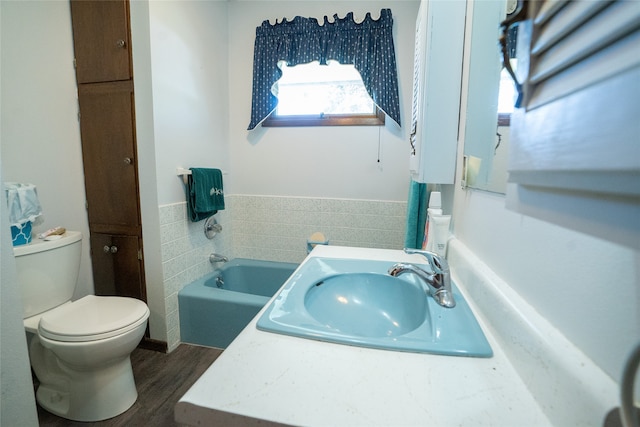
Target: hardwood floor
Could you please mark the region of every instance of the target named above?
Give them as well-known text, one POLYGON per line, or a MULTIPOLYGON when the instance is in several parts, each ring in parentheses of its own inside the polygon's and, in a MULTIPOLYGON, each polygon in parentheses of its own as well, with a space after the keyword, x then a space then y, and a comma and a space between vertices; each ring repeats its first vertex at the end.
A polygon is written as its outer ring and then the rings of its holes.
POLYGON ((219 349, 181 344, 178 348, 169 354, 138 348, 133 352, 131 357, 133 370, 138 392, 138 399, 129 410, 118 416, 108 420, 93 423, 77 422, 64 419, 45 411, 38 405, 39 425, 48 427, 75 426, 105 426, 113 427, 118 426, 136 427, 141 426, 166 427, 174 427, 179 425, 174 421, 173 410, 174 406, 180 398, 221 353, 219 349))

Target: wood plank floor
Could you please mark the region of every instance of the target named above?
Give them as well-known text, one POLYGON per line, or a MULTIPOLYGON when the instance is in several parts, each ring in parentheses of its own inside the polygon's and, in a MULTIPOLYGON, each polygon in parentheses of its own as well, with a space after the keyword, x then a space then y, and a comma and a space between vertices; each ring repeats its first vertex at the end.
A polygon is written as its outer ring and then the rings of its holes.
POLYGON ((138 348, 133 352, 131 357, 133 370, 138 392, 138 399, 130 409, 121 415, 108 420, 93 423, 77 422, 64 419, 45 411, 38 405, 39 425, 50 427, 83 426, 136 427, 140 426, 167 427, 179 426, 174 420, 173 412, 174 406, 180 398, 222 352, 218 349, 181 344, 178 348, 169 354, 138 348))

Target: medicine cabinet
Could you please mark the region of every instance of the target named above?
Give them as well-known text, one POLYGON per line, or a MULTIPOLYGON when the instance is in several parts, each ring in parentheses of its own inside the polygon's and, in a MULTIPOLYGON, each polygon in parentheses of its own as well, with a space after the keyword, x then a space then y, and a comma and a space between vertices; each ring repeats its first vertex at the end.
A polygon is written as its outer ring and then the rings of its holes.
POLYGON ((465 25, 466 1, 432 1, 422 0, 420 6, 416 26, 415 41, 413 97, 410 136, 410 171, 414 181, 436 184, 453 184, 455 179, 463 50, 465 25))

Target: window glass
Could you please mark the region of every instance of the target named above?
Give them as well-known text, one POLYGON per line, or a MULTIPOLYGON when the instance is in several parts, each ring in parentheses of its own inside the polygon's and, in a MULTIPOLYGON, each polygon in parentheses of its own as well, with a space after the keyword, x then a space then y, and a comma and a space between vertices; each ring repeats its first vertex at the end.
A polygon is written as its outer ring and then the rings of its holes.
POLYGON ((329 115, 350 115, 375 114, 375 105, 365 88, 360 75, 353 65, 344 65, 334 61, 328 61, 328 65, 321 65, 316 61, 306 64, 301 64, 291 67, 282 62, 278 64, 284 73, 274 88, 279 102, 275 113, 278 117, 308 115, 318 116, 329 115))
MULTIPOLYGON (((517 97, 517 92, 513 80, 504 66, 501 71, 499 88, 498 111, 499 114, 509 114, 513 113, 515 104, 517 97)), ((516 69, 516 64, 517 60, 513 59, 511 61, 513 69, 516 69)))

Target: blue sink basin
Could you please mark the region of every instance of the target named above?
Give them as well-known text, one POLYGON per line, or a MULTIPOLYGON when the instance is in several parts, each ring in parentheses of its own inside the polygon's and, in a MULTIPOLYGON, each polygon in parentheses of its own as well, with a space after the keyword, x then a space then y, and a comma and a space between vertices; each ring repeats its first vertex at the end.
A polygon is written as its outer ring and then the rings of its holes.
POLYGON ((452 283, 452 289, 457 305, 453 308, 440 307, 427 293, 424 286, 414 274, 407 274, 397 277, 388 276, 387 271, 395 262, 324 258, 309 258, 288 280, 257 322, 257 328, 265 331, 330 342, 381 349, 463 356, 492 357, 492 350, 468 305, 456 286, 452 283))
POLYGON ((425 320, 428 308, 427 300, 423 289, 388 275, 373 273, 344 273, 322 279, 307 290, 304 301, 304 307, 310 316, 332 331, 360 337, 393 337, 403 335, 418 328, 425 320))

